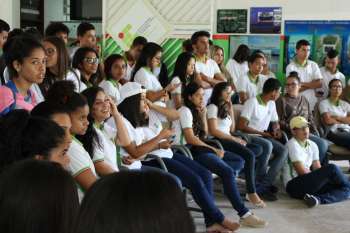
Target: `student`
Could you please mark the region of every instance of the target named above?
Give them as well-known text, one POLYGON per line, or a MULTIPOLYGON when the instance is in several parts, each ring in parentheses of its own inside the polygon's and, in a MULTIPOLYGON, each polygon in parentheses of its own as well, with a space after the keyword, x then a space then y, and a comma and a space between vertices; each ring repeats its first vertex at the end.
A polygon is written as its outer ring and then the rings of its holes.
POLYGON ((231 85, 233 90, 235 91, 236 90, 235 86, 234 81, 231 75, 225 66, 224 61, 224 51, 222 47, 215 45, 214 45, 210 47, 210 58, 214 60, 217 64, 219 66, 220 70, 224 77, 227 82, 231 85))
POLYGON ((311 109, 313 110, 315 105, 317 101, 316 92, 315 94, 316 89, 322 87, 322 75, 318 66, 316 63, 308 59, 310 54, 310 43, 306 40, 299 40, 296 44, 296 55, 295 57, 286 68, 286 75, 288 76, 292 71, 296 71, 300 77, 301 83, 301 90, 300 88, 301 95, 305 96, 308 100, 310 104, 311 109))
POLYGON ((118 154, 116 144, 120 146, 125 146, 131 143, 124 124, 122 115, 119 113, 115 104, 108 95, 107 96, 101 87, 92 87, 83 91, 82 95, 86 97, 90 111, 88 116, 89 124, 92 127, 87 133, 80 137, 86 151, 93 157, 100 157, 96 154, 100 153, 104 158, 104 159, 109 166, 101 166, 101 162, 94 165, 98 174, 105 175, 119 170, 118 166, 121 161, 118 161, 118 154), (110 125, 103 123, 112 116, 116 129, 110 127, 110 125), (108 168, 112 168, 112 171, 108 168))
POLYGON ((45 49, 47 59, 46 66, 46 72, 44 81, 39 85, 42 93, 46 97, 47 92, 54 82, 61 80, 75 80, 78 82, 80 79, 80 73, 78 70, 74 70, 69 67, 69 58, 67 50, 64 43, 61 38, 54 36, 46 37, 43 42, 43 46, 45 49))
POLYGON ((175 64, 173 75, 171 82, 174 86, 177 85, 177 89, 176 87, 171 93, 171 98, 173 105, 176 109, 179 109, 182 105, 182 91, 188 83, 195 80, 195 57, 192 53, 186 52, 182 52, 178 57, 175 64))
POLYGON ((40 84, 44 78, 46 67, 45 68, 46 60, 45 51, 42 45, 37 41, 30 37, 26 37, 17 37, 11 38, 11 40, 7 42, 4 48, 5 52, 4 55, 6 63, 10 76, 10 80, 4 85, 0 87, 0 114, 2 115, 19 108, 30 111, 37 103, 36 95, 30 89, 33 84, 40 84))
POLYGON ((262 93, 263 86, 266 80, 267 80, 266 76, 262 75, 261 73, 263 69, 263 65, 265 64, 265 57, 263 54, 259 53, 253 53, 250 57, 249 55, 248 61, 249 71, 241 76, 237 82, 237 92, 239 93, 240 101, 244 105, 245 101, 262 93))
POLYGON ((261 74, 265 76, 267 79, 272 78, 276 78, 276 76, 270 69, 270 65, 268 59, 268 58, 264 53, 265 58, 265 62, 263 66, 263 70, 261 74))
POLYGON ((250 55, 250 50, 248 46, 244 44, 240 44, 242 45, 239 45, 233 57, 229 59, 226 65, 226 67, 233 79, 233 81, 237 88, 237 83, 241 77, 245 75, 249 70, 248 65, 248 59, 250 55))
POLYGON ((349 198, 350 194, 350 184, 347 178, 343 175, 341 170, 335 164, 330 164, 321 167, 319 158, 317 145, 313 141, 309 140, 309 128, 307 120, 299 115, 290 120, 290 127, 292 131, 293 137, 287 144, 289 152, 289 157, 291 164, 290 168, 291 170, 292 179, 287 183, 286 190, 291 197, 299 199, 304 199, 306 205, 313 208, 319 204, 328 204, 345 200, 349 198))
POLYGON ((219 82, 226 81, 225 78, 221 72, 219 67, 216 62, 208 57, 209 51, 209 40, 210 36, 209 32, 205 31, 196 31, 191 37, 192 44, 193 48, 193 53, 196 57, 196 61, 195 68, 196 66, 196 71, 199 75, 200 83, 201 87, 205 89, 204 103, 207 104, 208 100, 210 97, 212 92, 212 88, 219 82))
POLYGON ((104 65, 104 71, 106 78, 106 79, 102 81, 99 85, 100 87, 104 89, 105 93, 109 95, 116 105, 117 104, 119 103, 120 97, 119 89, 121 85, 120 81, 125 78, 126 72, 126 63, 125 58, 118 54, 112 54, 105 60, 104 65))
POLYGON ((96 167, 101 167, 108 166, 104 161, 104 157, 99 153, 94 154, 94 156, 89 154, 84 147, 83 143, 76 137, 83 135, 85 135, 88 130, 92 130, 88 120, 89 108, 86 98, 78 93, 74 92, 74 84, 70 81, 59 81, 54 83, 48 93, 47 99, 49 102, 64 105, 67 107, 70 117, 72 126, 71 127, 70 132, 72 136, 72 142, 67 153, 71 161, 68 168, 78 185, 78 192, 80 201, 84 195, 84 191, 88 190, 97 179, 96 167))
POLYGON ((160 66, 161 63, 162 49, 157 43, 150 42, 145 45, 137 62, 134 68, 132 75, 131 81, 135 81, 143 86, 147 89, 147 98, 153 102, 158 101, 163 101, 167 100, 168 92, 172 92, 177 86, 177 85, 170 84, 163 89, 158 79, 153 73, 154 69, 160 66))
POLYGON ((69 163, 69 159, 66 153, 69 147, 70 143, 69 139, 62 128, 53 121, 38 117, 31 117, 27 111, 23 110, 15 110, 2 118, 0 125, 1 134, 0 139, 0 155, 1 153, 0 169, 2 170, 8 166, 20 160, 31 159, 47 160, 56 162, 60 164, 64 167, 67 167, 69 163))
MULTIPOLYGON (((235 131, 235 126, 233 108, 230 98, 232 93, 231 87, 226 81, 218 84, 214 87, 212 95, 209 101, 210 104, 207 107, 208 129, 209 134, 219 140, 223 146, 225 150, 236 153, 244 159, 245 163, 244 169, 247 186, 247 199, 255 206, 263 209, 266 205, 260 198, 256 192, 255 181, 255 157, 259 156, 262 152, 262 147, 256 144, 251 144, 231 134, 235 131)), ((263 155, 264 159, 267 160, 269 155, 263 155)), ((264 164, 266 161, 263 161, 264 164)))
POLYGON ((63 40, 65 45, 69 44, 68 43, 68 38, 70 31, 69 29, 64 23, 60 22, 51 22, 47 27, 45 31, 45 37, 48 37, 55 36, 63 40))
POLYGON ((111 175, 98 181, 86 195, 81 206, 77 223, 73 233, 112 233, 117 230, 120 233, 161 233, 165 232, 172 233, 194 233, 195 231, 193 220, 187 209, 185 197, 173 179, 155 172, 123 172, 111 175), (107 207, 104 203, 108 203, 107 207))
POLYGON ((305 96, 298 94, 301 87, 300 80, 296 72, 291 72, 286 80, 285 91, 285 95, 277 99, 276 104, 276 108, 280 122, 280 126, 282 130, 286 133, 289 138, 291 137, 291 131, 289 123, 292 118, 296 116, 302 116, 308 119, 310 129, 313 134, 310 134, 310 139, 317 144, 319 150, 319 154, 320 160, 322 164, 326 161, 326 154, 328 149, 328 145, 327 141, 322 138, 318 136, 318 132, 317 127, 314 120, 313 114, 308 101, 305 96))
POLYGON ((350 148, 350 142, 349 144, 350 136, 350 104, 340 99, 342 92, 343 87, 340 79, 334 79, 329 82, 329 94, 328 98, 320 102, 319 110, 322 117, 322 120, 326 127, 328 132, 326 137, 331 141, 338 145, 350 148))
POLYGON ((273 158, 267 163, 257 163, 257 178, 259 178, 258 182, 264 185, 267 189, 259 191, 258 194, 265 200, 274 201, 278 199, 275 193, 277 190, 273 185, 279 172, 284 166, 288 155, 288 151, 280 141, 282 138, 282 133, 279 127, 277 111, 276 112, 275 100, 279 97, 281 85, 277 79, 269 78, 264 85, 262 94, 251 98, 245 102, 239 120, 238 129, 245 133, 252 134, 250 137, 252 142, 261 145, 265 154, 274 154, 273 158), (268 164, 270 168, 267 169, 268 164))
POLYGON ((80 72, 80 80, 73 76, 69 76, 69 80, 73 81, 76 87, 76 92, 81 92, 87 88, 99 84, 100 78, 98 73, 99 63, 99 57, 97 52, 93 48, 87 47, 81 47, 76 51, 72 61, 72 67, 76 73, 80 72))
POLYGON ((126 72, 126 77, 121 80, 122 85, 123 84, 126 82, 130 81, 132 76, 133 71, 136 64, 139 59, 139 58, 144 47, 147 43, 147 39, 146 38, 141 36, 136 36, 138 37, 135 37, 129 50, 124 53, 124 57, 125 57, 127 63, 126 72))
POLYGON ((26 160, 15 164, 4 171, 0 177, 0 223, 3 232, 12 233, 53 233, 72 232, 78 213, 79 203, 74 181, 68 172, 63 169, 59 164, 46 161, 26 160))
POLYGON ((340 79, 344 88, 346 85, 346 80, 344 74, 339 71, 337 67, 340 62, 339 55, 339 54, 336 50, 332 49, 327 52, 327 57, 326 55, 324 67, 321 67, 320 70, 323 78, 322 81, 322 88, 318 89, 317 88, 317 93, 322 97, 327 97, 329 92, 328 87, 329 82, 333 79, 340 79))
POLYGON ((192 82, 185 87, 184 94, 184 105, 178 110, 180 113, 180 120, 176 121, 174 126, 176 134, 175 144, 188 146, 195 161, 205 167, 212 172, 218 175, 222 180, 225 194, 230 201, 233 208, 237 211, 240 218, 240 224, 243 225, 253 227, 263 227, 267 225, 265 221, 252 214, 245 206, 236 187, 235 174, 243 168, 244 160, 231 152, 220 150, 206 143, 204 140, 207 134, 207 130, 206 109, 204 103, 204 90, 196 83, 192 82))
POLYGON ((98 55, 100 49, 97 44, 95 27, 91 23, 85 22, 81 22, 77 28, 77 37, 76 46, 71 47, 70 53, 70 57, 72 60, 75 54, 75 53, 79 48, 84 47, 88 47, 96 50, 98 55))
POLYGON ((8 23, 3 20, 0 19, 0 47, 1 51, 4 45, 7 40, 9 31, 10 31, 10 27, 8 23))

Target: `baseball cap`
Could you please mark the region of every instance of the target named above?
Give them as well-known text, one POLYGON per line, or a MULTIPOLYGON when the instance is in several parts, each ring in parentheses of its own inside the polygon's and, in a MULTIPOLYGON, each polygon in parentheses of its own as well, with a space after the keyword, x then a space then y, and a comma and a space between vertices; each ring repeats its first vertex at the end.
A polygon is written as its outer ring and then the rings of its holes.
POLYGON ((293 117, 290 121, 290 127, 291 129, 300 128, 304 128, 309 126, 309 123, 308 122, 304 117, 300 116, 297 116, 293 117))
POLYGON ((132 96, 142 93, 146 93, 146 89, 142 87, 142 85, 138 83, 134 82, 127 82, 119 88, 120 95, 120 99, 118 103, 119 104, 123 102, 126 99, 132 96))

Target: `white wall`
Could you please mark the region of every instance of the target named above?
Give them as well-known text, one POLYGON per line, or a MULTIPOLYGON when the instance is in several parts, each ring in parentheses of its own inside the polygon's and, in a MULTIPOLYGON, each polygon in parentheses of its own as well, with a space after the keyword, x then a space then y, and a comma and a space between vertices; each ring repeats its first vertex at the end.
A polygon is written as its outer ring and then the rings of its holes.
POLYGON ((13 28, 20 27, 20 0, 0 0, 0 18, 5 21, 9 24, 11 29, 13 28))
MULTIPOLYGON (((282 7, 282 16, 283 21, 286 20, 350 20, 350 0, 263 0, 215 0, 215 9, 248 9, 248 23, 250 18, 249 7, 282 7)), ((213 31, 216 31, 216 10, 214 16, 214 20, 213 31)), ((282 32, 284 32, 284 21, 282 24, 282 32)), ((249 25, 248 30, 249 32, 249 25)))

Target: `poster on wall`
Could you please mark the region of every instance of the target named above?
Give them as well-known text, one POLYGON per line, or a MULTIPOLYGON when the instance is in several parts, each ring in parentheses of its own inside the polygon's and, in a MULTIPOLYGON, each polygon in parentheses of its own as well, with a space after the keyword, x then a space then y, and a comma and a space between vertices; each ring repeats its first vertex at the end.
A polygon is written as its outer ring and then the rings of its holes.
POLYGON ((311 45, 311 49, 310 58, 322 66, 327 52, 331 49, 337 50, 340 54, 341 64, 339 68, 346 75, 350 75, 350 64, 349 60, 350 56, 349 46, 350 40, 350 21, 323 21, 319 20, 315 21, 285 21, 285 33, 288 39, 287 52, 287 63, 295 56, 295 45, 298 40, 305 39, 309 41, 311 45))
POLYGON ((251 8, 250 9, 250 33, 272 34, 280 34, 281 32, 282 12, 282 8, 280 7, 253 7, 251 8))
POLYGON ((250 51, 257 50, 262 50, 265 54, 267 58, 270 69, 272 72, 277 73, 279 69, 280 63, 280 35, 241 35, 243 36, 235 35, 231 35, 230 38, 230 57, 233 57, 237 49, 240 44, 245 44, 252 50, 250 51))
POLYGON ((220 33, 246 33, 247 31, 247 10, 245 9, 221 9, 217 11, 217 32, 220 33))

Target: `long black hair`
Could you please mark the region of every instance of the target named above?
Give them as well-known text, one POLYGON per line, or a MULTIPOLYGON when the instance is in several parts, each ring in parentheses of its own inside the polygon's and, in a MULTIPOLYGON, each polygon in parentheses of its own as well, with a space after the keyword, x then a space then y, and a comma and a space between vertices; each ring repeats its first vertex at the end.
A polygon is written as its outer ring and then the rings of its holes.
POLYGON ((192 58, 195 59, 195 55, 194 57, 193 53, 187 52, 182 52, 178 57, 176 61, 173 74, 173 78, 177 76, 180 80, 182 84, 182 90, 184 90, 185 86, 190 82, 194 80, 194 74, 190 76, 187 76, 187 67, 189 62, 192 58))
POLYGON ((141 94, 137 94, 127 98, 121 103, 118 105, 118 109, 121 114, 129 121, 134 128, 142 127, 148 125, 148 118, 146 115, 146 113, 142 113, 140 112, 141 94))
MULTIPOLYGON (((90 111, 88 115, 88 119, 89 123, 86 133, 83 135, 78 135, 76 136, 82 143, 85 149, 89 154, 91 158, 93 157, 94 149, 97 147, 102 147, 101 145, 101 141, 94 127, 94 124, 95 120, 92 116, 92 111, 90 111)), ((89 108, 91 110, 96 99, 96 97, 99 92, 103 92, 104 93, 103 89, 99 87, 91 87, 86 89, 81 93, 81 94, 86 97, 89 108)))
POLYGON ((31 160, 26 160, 14 164, 2 173, 0 179, 0 223, 2 232, 11 233, 71 233, 78 214, 79 203, 76 185, 72 176, 59 164, 47 161, 31 160))
POLYGON ((131 81, 134 81, 135 73, 136 75, 137 71, 143 67, 148 66, 151 59, 156 56, 157 53, 162 51, 162 47, 156 43, 150 42, 146 44, 142 50, 140 56, 135 65, 135 67, 132 73, 131 77, 131 81))
POLYGON ((74 233, 151 233, 161 233, 165 232, 170 233, 194 233, 195 231, 193 220, 187 209, 185 197, 173 178, 167 175, 161 174, 157 172, 141 172, 121 172, 104 177, 98 180, 87 192, 82 203, 74 233))
POLYGON ((190 109, 193 116, 193 128, 194 134, 200 138, 204 138, 206 135, 204 128, 204 123, 198 112, 197 108, 192 102, 189 98, 190 97, 196 93, 202 87, 200 86, 195 82, 190 82, 185 88, 183 92, 184 105, 190 109))
POLYGON ((65 141, 65 131, 59 125, 52 121, 44 118, 32 116, 25 110, 14 110, 0 119, 0 170, 17 161, 30 158, 34 158, 36 155, 40 155, 49 160, 50 152, 65 141))
POLYGON ((113 54, 109 56, 108 56, 104 63, 104 70, 105 76, 107 80, 114 79, 112 76, 112 67, 115 62, 119 60, 123 60, 125 63, 126 66, 126 61, 125 59, 122 55, 118 54, 113 54))
POLYGON ((222 119, 226 118, 229 114, 229 103, 225 101, 222 97, 222 95, 223 91, 229 87, 230 87, 228 83, 226 82, 222 82, 220 83, 219 83, 214 86, 212 94, 209 100, 209 103, 212 104, 216 105, 218 108, 218 116, 221 120, 222 119))
POLYGON ((237 62, 241 64, 242 63, 248 60, 248 58, 250 55, 250 50, 248 46, 244 44, 241 44, 237 49, 233 57, 233 59, 237 62))

